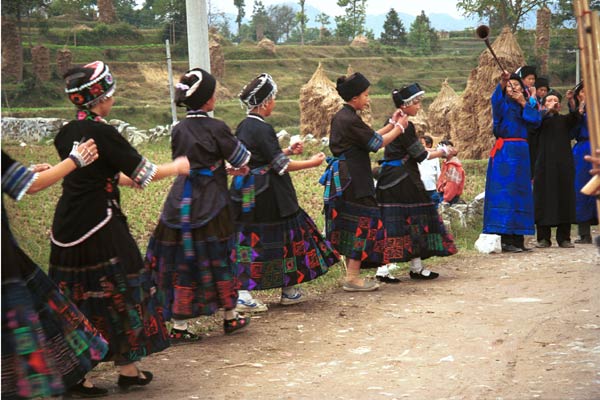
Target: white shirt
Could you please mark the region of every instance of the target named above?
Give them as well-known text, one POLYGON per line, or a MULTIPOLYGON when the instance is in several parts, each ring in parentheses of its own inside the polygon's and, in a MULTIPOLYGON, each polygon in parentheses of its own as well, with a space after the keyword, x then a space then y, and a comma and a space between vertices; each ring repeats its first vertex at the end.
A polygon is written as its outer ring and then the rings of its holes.
POLYGON ((438 157, 433 159, 426 159, 418 164, 420 175, 426 191, 436 190, 437 185, 437 181, 441 171, 438 157))

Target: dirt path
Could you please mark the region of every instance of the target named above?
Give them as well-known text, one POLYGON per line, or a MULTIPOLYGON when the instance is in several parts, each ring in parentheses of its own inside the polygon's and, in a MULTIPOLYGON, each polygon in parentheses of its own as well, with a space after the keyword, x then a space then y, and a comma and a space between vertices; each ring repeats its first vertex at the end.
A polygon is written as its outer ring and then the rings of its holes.
MULTIPOLYGON (((272 305, 268 313, 254 320, 247 332, 225 337, 219 330, 196 344, 174 347, 144 360, 143 367, 156 373, 155 381, 146 388, 124 394, 113 392, 114 398, 132 399, 495 399, 600 399, 600 258, 592 245, 578 246, 574 249, 553 248, 512 255, 478 255, 448 258, 445 265, 436 269, 442 275, 437 281, 413 282, 405 278, 402 283, 368 294, 349 294, 339 290, 292 307, 272 305)), ((114 388, 117 376, 112 368, 103 367, 95 375, 99 386, 114 388)))

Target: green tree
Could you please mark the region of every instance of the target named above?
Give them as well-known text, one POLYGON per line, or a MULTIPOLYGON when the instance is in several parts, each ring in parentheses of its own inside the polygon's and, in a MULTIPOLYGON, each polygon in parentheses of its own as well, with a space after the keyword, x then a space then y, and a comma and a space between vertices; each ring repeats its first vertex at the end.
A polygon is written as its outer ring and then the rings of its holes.
POLYGON ((430 21, 423 10, 420 15, 416 17, 411 25, 408 37, 408 42, 411 47, 417 54, 426 55, 431 54, 439 49, 439 42, 436 31, 431 26, 430 21))
POLYGON ((255 33, 255 40, 259 41, 263 39, 269 22, 269 18, 266 10, 261 0, 255 0, 254 2, 252 19, 251 20, 251 25, 253 26, 255 33))
MULTIPOLYGON (((557 0, 551 9, 552 11, 552 20, 553 24, 557 27, 567 26, 568 27, 574 27, 576 20, 574 15, 573 0, 557 0)), ((592 10, 600 11, 600 0, 591 0, 589 5, 592 10)))
POLYGON ((463 15, 466 17, 476 16, 481 19, 488 19, 491 27, 500 29, 504 26, 509 26, 514 33, 526 14, 536 8, 546 6, 554 1, 552 0, 459 0, 456 4, 457 9, 462 11, 463 15))
POLYGON ((329 31, 328 31, 327 27, 330 23, 330 16, 324 13, 320 13, 316 18, 316 22, 320 23, 321 25, 319 29, 319 40, 322 41, 324 37, 328 35, 329 31))
POLYGON ((383 31, 380 36, 380 40, 383 44, 395 46, 402 45, 406 44, 406 33, 405 28, 397 13, 393 7, 387 14, 386 19, 383 26, 383 31))
POLYGON ((305 37, 304 39, 306 28, 306 24, 308 23, 309 19, 305 12, 305 0, 299 0, 298 4, 300 5, 300 10, 296 15, 296 19, 298 26, 300 34, 300 41, 301 45, 304 45, 305 37))
POLYGON ((273 6, 269 6, 267 12, 269 19, 268 30, 268 35, 273 41, 278 42, 282 41, 282 40, 285 35, 285 40, 289 40, 292 29, 294 27, 296 19, 296 14, 293 8, 288 5, 275 5, 273 6))
POLYGON ((237 28, 238 36, 240 43, 242 38, 241 33, 242 29, 241 28, 242 22, 245 15, 245 1, 243 0, 234 0, 234 6, 236 7, 238 11, 235 22, 237 23, 237 28))
POLYGON ((336 35, 340 38, 348 40, 353 38, 365 32, 366 14, 366 4, 367 0, 337 0, 337 5, 345 9, 345 15, 335 17, 337 27, 336 30, 336 35))

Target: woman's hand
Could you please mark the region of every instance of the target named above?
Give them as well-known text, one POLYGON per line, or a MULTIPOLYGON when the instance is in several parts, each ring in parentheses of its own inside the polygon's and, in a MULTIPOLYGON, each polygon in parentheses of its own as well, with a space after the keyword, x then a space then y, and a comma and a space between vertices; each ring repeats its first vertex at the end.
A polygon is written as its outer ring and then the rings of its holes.
POLYGON ((311 157, 311 160, 315 162, 315 166, 321 165, 326 158, 325 154, 323 152, 319 152, 311 157))
POLYGON ((244 166, 239 168, 235 168, 230 166, 226 168, 227 173, 232 176, 243 176, 248 175, 249 171, 250 173, 250 169, 248 166, 244 166))
POLYGON ((34 164, 29 167, 29 171, 30 170, 35 173, 38 173, 49 169, 53 166, 47 163, 43 163, 41 164, 34 164))

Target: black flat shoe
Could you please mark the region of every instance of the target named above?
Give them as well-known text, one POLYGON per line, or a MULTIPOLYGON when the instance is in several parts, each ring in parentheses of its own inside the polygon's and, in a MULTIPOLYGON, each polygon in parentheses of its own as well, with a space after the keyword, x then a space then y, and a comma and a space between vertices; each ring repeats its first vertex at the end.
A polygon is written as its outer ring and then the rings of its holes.
POLYGON ((388 274, 389 275, 375 275, 376 280, 380 282, 392 284, 397 284, 401 282, 401 280, 393 276, 388 274))
POLYGON ((410 270, 409 275, 411 279, 420 280, 430 280, 435 279, 440 276, 439 275, 438 273, 431 271, 430 271, 429 275, 424 275, 423 276, 422 271, 417 273, 410 270))
POLYGON ((524 251, 520 248, 510 244, 508 245, 502 245, 502 252, 507 253, 518 253, 524 251))
POLYGON ((103 397, 108 395, 108 390, 94 386, 90 387, 83 386, 83 381, 79 383, 68 388, 66 395, 67 397, 76 398, 92 398, 103 397))
POLYGON ((148 371, 141 371, 146 378, 142 378, 138 373, 138 376, 131 376, 119 375, 118 382, 118 386, 122 389, 128 389, 132 386, 143 386, 148 384, 152 381, 153 377, 152 373, 148 371))
POLYGON ((239 315, 234 319, 228 320, 224 320, 224 330, 225 334, 231 334, 245 328, 245 327, 249 325, 251 318, 249 317, 243 317, 239 315))
POLYGON ((545 239, 542 239, 538 241, 536 245, 537 248, 547 248, 551 247, 551 243, 549 240, 545 239))
POLYGON ((574 243, 579 244, 590 244, 592 243, 592 239, 591 236, 589 236, 585 235, 575 240, 574 243))

